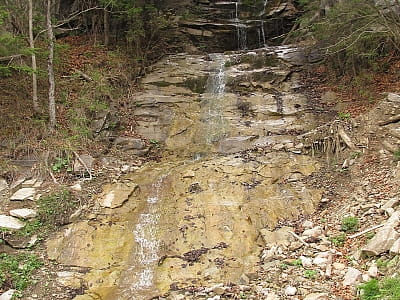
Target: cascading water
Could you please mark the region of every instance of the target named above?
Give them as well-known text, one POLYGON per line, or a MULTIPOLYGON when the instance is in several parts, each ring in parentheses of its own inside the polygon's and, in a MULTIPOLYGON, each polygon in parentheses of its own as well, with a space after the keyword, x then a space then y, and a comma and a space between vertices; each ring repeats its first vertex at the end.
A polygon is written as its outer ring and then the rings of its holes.
POLYGON ((262 47, 266 47, 267 45, 266 46, 266 41, 264 27, 264 22, 265 21, 261 20, 261 32, 263 43, 262 47))
POLYGON ((143 299, 143 295, 148 295, 153 291, 154 279, 154 269, 159 259, 159 254, 158 254, 160 243, 157 236, 157 226, 160 218, 159 207, 159 203, 161 199, 161 189, 165 176, 161 176, 152 186, 152 193, 147 199, 147 206, 143 213, 139 215, 137 223, 133 232, 135 241, 138 244, 132 256, 132 267, 127 270, 125 280, 126 284, 122 283, 125 287, 121 295, 121 299, 139 300, 143 299))
POLYGON ((236 0, 238 1, 235 4, 235 22, 237 39, 238 47, 239 50, 243 50, 247 49, 247 28, 245 24, 241 23, 239 16, 240 0, 236 0))
POLYGON ((225 92, 226 81, 225 66, 225 56, 222 54, 211 54, 210 57, 212 61, 212 72, 208 78, 206 92, 203 96, 206 98, 203 101, 202 118, 204 126, 204 135, 206 144, 211 144, 226 135, 226 125, 222 113, 223 108, 221 103, 225 92))

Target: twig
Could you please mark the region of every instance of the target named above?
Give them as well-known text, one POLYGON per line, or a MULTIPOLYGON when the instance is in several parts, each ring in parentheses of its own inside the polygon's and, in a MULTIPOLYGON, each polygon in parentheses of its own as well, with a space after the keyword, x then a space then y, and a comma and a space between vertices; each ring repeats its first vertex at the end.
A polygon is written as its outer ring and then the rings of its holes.
POLYGON ((349 236, 350 239, 352 239, 362 235, 369 232, 384 226, 386 224, 379 224, 381 225, 377 225, 363 231, 353 235, 349 236))
POLYGON ((48 171, 52 179, 55 184, 59 184, 53 173, 49 167, 48 170, 48 171))
POLYGON ((74 150, 73 153, 75 155, 78 160, 86 170, 88 172, 89 176, 89 180, 92 180, 93 176, 92 178, 92 173, 91 171, 86 164, 81 158, 74 150))

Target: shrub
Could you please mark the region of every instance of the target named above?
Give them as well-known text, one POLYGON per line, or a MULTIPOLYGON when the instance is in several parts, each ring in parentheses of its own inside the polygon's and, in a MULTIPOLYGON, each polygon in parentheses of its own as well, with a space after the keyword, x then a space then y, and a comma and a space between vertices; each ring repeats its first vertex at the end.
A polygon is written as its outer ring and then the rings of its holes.
POLYGON ((396 300, 400 299, 400 280, 399 276, 394 278, 387 278, 380 281, 376 280, 378 279, 373 279, 359 286, 360 295, 360 299, 363 300, 385 299, 388 300, 396 300))
POLYGON ((38 205, 38 215, 39 219, 43 224, 48 225, 57 225, 59 226, 68 223, 69 216, 70 216, 77 204, 70 192, 67 189, 63 188, 59 190, 47 195, 40 197, 37 203, 38 205))
POLYGON ((348 217, 343 218, 341 226, 341 230, 349 233, 357 231, 359 227, 359 221, 357 217, 350 216, 348 217))

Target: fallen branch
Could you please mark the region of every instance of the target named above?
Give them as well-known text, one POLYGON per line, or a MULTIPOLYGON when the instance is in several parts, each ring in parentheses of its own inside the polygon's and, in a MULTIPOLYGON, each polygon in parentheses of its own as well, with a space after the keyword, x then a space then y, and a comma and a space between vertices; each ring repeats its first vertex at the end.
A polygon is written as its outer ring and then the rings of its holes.
POLYGON ((291 231, 289 231, 290 234, 298 240, 304 245, 308 247, 309 246, 310 246, 308 243, 303 240, 300 236, 295 233, 291 231))
POLYGON ((363 231, 353 235, 349 236, 350 239, 355 238, 369 232, 384 226, 386 224, 379 224, 381 225, 377 225, 363 231))
POLYGON ((381 126, 387 125, 393 123, 399 122, 400 120, 400 115, 395 115, 397 116, 394 116, 384 121, 378 122, 378 125, 381 126))
POLYGON ((72 70, 85 80, 91 82, 89 81, 93 81, 93 79, 88 75, 77 69, 73 68, 72 69, 72 70))
POLYGON ((74 150, 73 153, 84 168, 85 168, 89 175, 89 180, 92 180, 93 176, 92 178, 92 173, 91 171, 86 164, 81 158, 74 150))

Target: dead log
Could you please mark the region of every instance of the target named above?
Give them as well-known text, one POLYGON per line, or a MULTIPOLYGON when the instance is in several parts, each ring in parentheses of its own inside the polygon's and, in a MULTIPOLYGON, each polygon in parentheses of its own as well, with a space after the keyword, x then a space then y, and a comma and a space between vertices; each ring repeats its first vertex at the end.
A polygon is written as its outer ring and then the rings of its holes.
POLYGON ((77 69, 73 68, 72 69, 72 70, 85 80, 91 82, 89 81, 93 81, 93 79, 88 75, 77 69))

